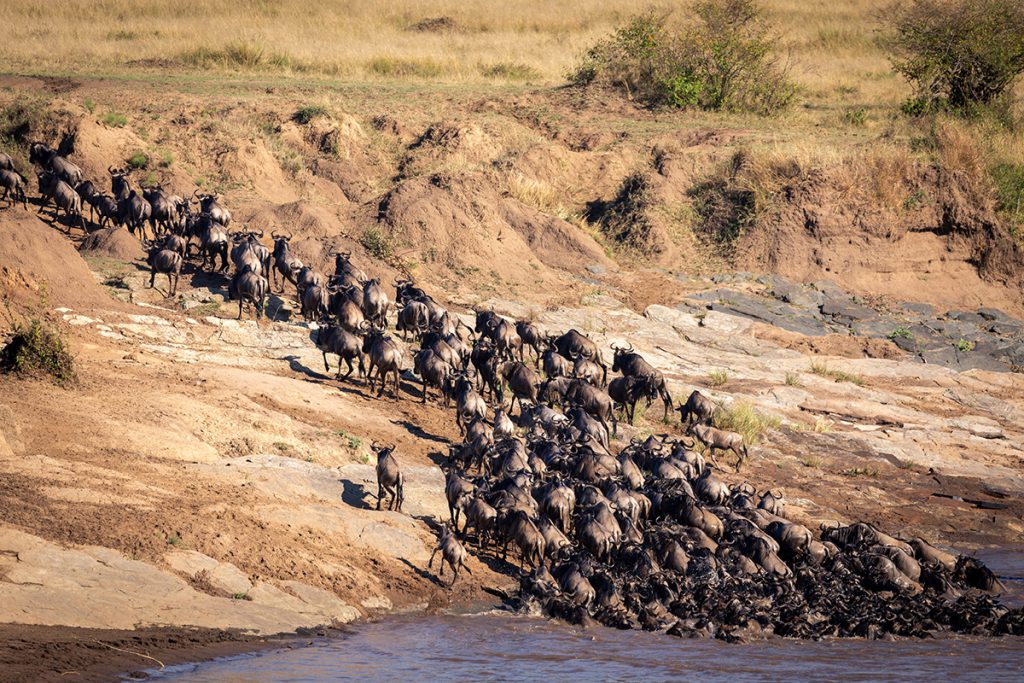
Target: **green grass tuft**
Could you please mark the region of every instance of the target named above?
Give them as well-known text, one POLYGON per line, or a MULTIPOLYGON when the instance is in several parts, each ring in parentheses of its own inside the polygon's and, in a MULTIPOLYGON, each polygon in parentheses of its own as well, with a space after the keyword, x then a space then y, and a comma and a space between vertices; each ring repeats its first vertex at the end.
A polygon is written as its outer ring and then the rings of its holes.
POLYGON ((712 421, 715 427, 739 433, 743 436, 745 444, 749 446, 759 443, 760 435, 768 429, 779 429, 782 420, 776 416, 766 415, 756 410, 751 404, 741 401, 736 401, 727 408, 716 408, 712 421))
POLYGON ((100 122, 110 127, 117 128, 121 128, 128 124, 128 118, 123 114, 114 111, 105 113, 100 119, 100 122))
POLYGON ((720 387, 724 385, 728 382, 729 378, 727 371, 723 369, 718 369, 709 373, 707 383, 709 387, 720 387))

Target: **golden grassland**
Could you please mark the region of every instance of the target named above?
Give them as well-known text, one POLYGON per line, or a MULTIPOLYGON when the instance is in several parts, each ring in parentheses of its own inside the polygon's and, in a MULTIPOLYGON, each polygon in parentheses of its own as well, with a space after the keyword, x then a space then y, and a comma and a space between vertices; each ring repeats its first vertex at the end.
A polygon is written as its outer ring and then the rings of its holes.
MULTIPOLYGON (((0 5, 0 23, 6 30, 0 49, 0 70, 11 72, 119 73, 158 68, 227 70, 258 69, 339 77, 347 80, 420 79, 455 82, 518 81, 559 83, 582 52, 631 14, 645 9, 685 12, 688 3, 625 4, 608 0, 519 1, 455 0, 169 0, 158 2, 123 0, 4 0, 0 5), (440 17, 451 21, 429 22, 440 17)), ((763 7, 780 32, 779 47, 791 56, 795 75, 812 105, 837 99, 861 107, 891 103, 905 94, 905 86, 892 74, 876 42, 877 15, 890 0, 764 0, 763 7)))
MULTIPOLYGON (((647 10, 685 16, 691 1, 627 4, 605 0, 520 0, 514 3, 483 0, 217 0, 0 0, 0 24, 5 30, 0 47, 0 73, 188 80, 208 83, 213 93, 223 82, 247 78, 252 84, 286 82, 321 85, 331 92, 341 87, 373 87, 376 100, 405 96, 405 90, 437 95, 447 89, 552 87, 566 82, 566 75, 585 50, 632 15, 647 10)), ((899 114, 899 105, 911 92, 907 84, 893 72, 878 39, 891 0, 761 0, 760 5, 778 33, 778 49, 786 58, 799 89, 796 105, 779 117, 695 112, 687 114, 689 122, 758 131, 748 143, 764 164, 751 168, 770 190, 774 159, 801 166, 849 169, 850 186, 875 185, 880 200, 903 201, 890 195, 908 166, 923 152, 913 139, 929 137, 899 114)), ((972 123, 949 122, 941 155, 960 149, 959 159, 940 159, 1010 169, 1008 196, 1020 198, 1024 136, 985 121, 972 123)), ((551 208, 555 190, 513 177, 509 191, 531 198, 529 203, 551 208)), ((1024 226, 1024 208, 1017 206, 1015 222, 1024 226)), ((324 104, 332 107, 338 94, 324 93, 324 104)))

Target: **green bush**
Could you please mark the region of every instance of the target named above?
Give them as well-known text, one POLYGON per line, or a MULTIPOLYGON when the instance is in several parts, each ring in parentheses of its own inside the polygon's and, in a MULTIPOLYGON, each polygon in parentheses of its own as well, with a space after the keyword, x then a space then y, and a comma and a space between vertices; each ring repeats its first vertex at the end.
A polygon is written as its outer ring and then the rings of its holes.
POLYGON ((24 320, 14 315, 8 306, 6 316, 10 329, 10 338, 0 351, 0 371, 26 376, 43 374, 48 375, 59 385, 65 385, 74 381, 76 377, 74 357, 70 353, 65 337, 57 328, 40 317, 32 316, 24 320))
POLYGON ((292 116, 292 120, 303 125, 310 123, 314 119, 320 116, 324 116, 328 114, 326 107, 319 105, 306 105, 298 109, 292 116))
POLYGON ((365 248, 368 253, 379 260, 388 261, 394 257, 394 246, 392 238, 388 235, 380 228, 376 226, 372 226, 365 229, 360 241, 361 245, 365 248))
POLYGON ((939 110, 949 110, 965 115, 972 115, 999 105, 999 100, 1009 100, 1015 79, 1024 71, 1024 4, 1017 0, 913 0, 895 5, 887 14, 892 20, 883 41, 895 71, 911 82, 915 95, 902 107, 905 114, 916 115, 939 110))
POLYGON ((649 13, 635 16, 606 39, 590 48, 568 78, 577 85, 599 84, 624 89, 629 97, 647 104, 715 110, 749 111, 767 115, 775 113, 789 105, 795 94, 795 86, 788 80, 785 67, 772 50, 777 38, 752 0, 703 0, 695 5, 690 25, 678 26, 670 23, 668 15, 649 13))
POLYGON ((128 166, 132 169, 144 169, 148 167, 149 163, 149 157, 144 151, 138 151, 131 156, 127 161, 128 166))
POLYGON ((126 115, 116 112, 109 112, 104 115, 100 119, 102 123, 110 127, 119 128, 124 127, 128 121, 126 115))

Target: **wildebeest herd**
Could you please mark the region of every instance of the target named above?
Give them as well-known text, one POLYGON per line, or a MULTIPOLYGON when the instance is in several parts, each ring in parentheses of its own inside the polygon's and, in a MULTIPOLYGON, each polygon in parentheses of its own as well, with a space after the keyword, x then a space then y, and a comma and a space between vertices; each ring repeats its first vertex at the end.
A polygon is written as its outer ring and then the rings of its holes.
MULTIPOLYGON (((419 398, 452 409, 463 442, 450 447, 444 468, 449 512, 436 549, 455 580, 467 561, 466 547, 519 564, 521 605, 539 604, 546 613, 569 621, 735 640, 770 633, 798 638, 918 636, 944 631, 978 634, 1024 634, 1024 610, 1004 608, 991 594, 1000 583, 979 560, 942 551, 922 539, 900 540, 865 522, 811 529, 787 517, 782 495, 744 482, 731 486, 718 475, 716 452, 734 454, 738 473, 749 452, 741 435, 712 426, 716 403, 696 391, 676 407, 663 375, 630 346, 612 347, 610 365, 599 345, 577 330, 550 335, 528 320, 510 321, 490 311, 478 311, 472 328, 409 279, 396 279, 394 297, 352 263, 350 252, 338 252, 330 278, 305 264, 290 250, 291 235, 273 233, 273 250, 262 245, 263 232, 229 232, 231 217, 216 195, 168 196, 161 188, 129 189, 123 170, 110 169, 113 196, 99 194, 73 164, 46 147, 32 145, 42 196, 84 226, 80 201, 86 201, 104 220, 124 225, 146 240, 146 221, 155 235, 147 258, 154 275, 167 274, 171 295, 194 240, 204 268, 235 271, 229 290, 233 298, 256 305, 258 321, 273 279, 281 293, 286 281, 294 285, 304 319, 316 323, 312 338, 330 370, 328 355, 338 356, 338 378, 364 377, 370 391, 400 398, 402 375, 411 370, 420 384, 419 398), (619 419, 634 420, 637 403, 662 402, 665 416, 680 411, 680 433, 633 440, 614 451, 619 419), (394 337, 387 331, 394 302, 394 337)), ((401 512, 405 483, 393 445, 376 445, 378 486, 377 505, 401 512)), ((24 186, 9 160, 0 154, 0 183, 13 201, 25 201, 24 186)))
MULTIPOLYGON (((620 411, 629 419, 637 402, 662 400, 666 416, 674 406, 662 374, 629 347, 612 347, 611 382, 603 350, 577 330, 549 336, 530 321, 509 321, 489 311, 478 312, 473 330, 408 279, 396 283, 397 331, 418 341, 411 368, 421 383, 421 402, 436 391, 440 405, 453 408, 463 443, 450 446, 444 470, 449 514, 435 551, 450 568, 453 584, 467 559, 466 544, 475 544, 478 553, 518 563, 521 574, 520 604, 540 604, 546 613, 571 621, 735 640, 769 633, 800 638, 918 636, 944 631, 978 634, 1024 634, 1024 610, 1004 608, 992 595, 1001 584, 977 558, 950 555, 919 538, 901 540, 863 522, 811 529, 787 517, 781 493, 757 490, 748 481, 731 486, 716 474, 715 450, 734 453, 737 472, 749 453, 740 435, 711 427, 716 404, 696 390, 679 406, 681 434, 635 439, 615 453, 610 442, 620 411)), ((405 352, 400 341, 388 336, 380 320, 341 321, 320 327, 318 345, 325 354, 337 353, 349 363, 369 356, 370 382, 382 394, 389 373, 395 373, 395 398, 405 352), (343 344, 327 344, 339 330, 352 337, 343 344)), ((392 447, 379 451, 390 483, 399 485, 391 503, 404 497, 392 447)))
MULTIPOLYGON (((199 267, 225 273, 229 268, 229 256, 235 270, 228 287, 228 298, 239 301, 239 318, 246 303, 252 305, 257 321, 262 317, 270 287, 269 278, 282 273, 294 283, 302 271, 302 264, 288 254, 287 243, 291 236, 273 235, 275 246, 273 254, 262 242, 263 232, 238 230, 231 232, 232 217, 217 193, 201 193, 197 188, 188 199, 172 193, 161 184, 134 188, 130 169, 109 167, 110 193, 102 192, 96 183, 84 178, 83 171, 63 154, 40 142, 29 145, 29 161, 35 165, 40 196, 38 214, 53 203, 53 221, 57 226, 63 212, 68 233, 75 224, 88 233, 84 206, 89 205, 89 222, 96 228, 124 226, 147 247, 147 262, 151 269, 150 287, 159 273, 168 277, 168 296, 175 295, 184 261, 194 256, 200 259, 199 267)), ((20 202, 27 208, 26 179, 17 170, 10 156, 0 152, 0 185, 10 205, 20 202)))

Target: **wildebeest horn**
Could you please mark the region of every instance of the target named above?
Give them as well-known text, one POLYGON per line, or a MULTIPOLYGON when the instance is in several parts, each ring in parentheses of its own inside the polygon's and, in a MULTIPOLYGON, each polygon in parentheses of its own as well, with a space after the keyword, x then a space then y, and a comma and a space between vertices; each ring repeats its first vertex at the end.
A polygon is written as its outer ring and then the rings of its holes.
POLYGON ((346 259, 349 259, 351 256, 351 251, 341 251, 337 254, 342 256, 346 259))
POLYGON ((112 176, 116 174, 116 173, 112 166, 108 166, 108 173, 112 176))

